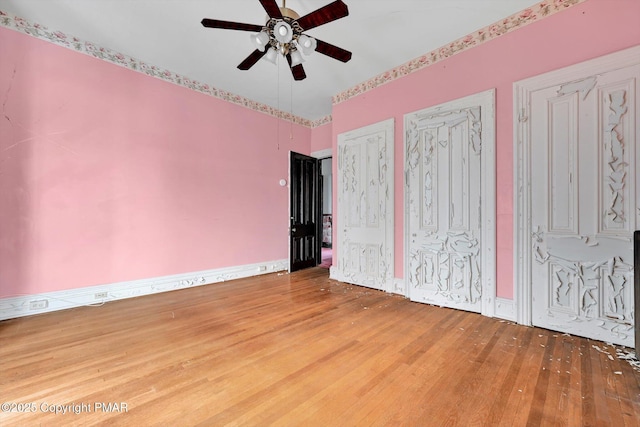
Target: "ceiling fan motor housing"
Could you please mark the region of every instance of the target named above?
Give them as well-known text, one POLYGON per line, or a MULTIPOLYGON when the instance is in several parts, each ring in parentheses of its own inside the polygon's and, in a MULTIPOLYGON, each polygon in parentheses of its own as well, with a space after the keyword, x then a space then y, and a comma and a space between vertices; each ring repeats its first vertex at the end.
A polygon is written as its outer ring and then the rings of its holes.
POLYGON ((293 20, 299 19, 301 17, 298 13, 291 9, 286 7, 281 7, 279 8, 281 12, 281 13, 284 18, 289 18, 293 20))

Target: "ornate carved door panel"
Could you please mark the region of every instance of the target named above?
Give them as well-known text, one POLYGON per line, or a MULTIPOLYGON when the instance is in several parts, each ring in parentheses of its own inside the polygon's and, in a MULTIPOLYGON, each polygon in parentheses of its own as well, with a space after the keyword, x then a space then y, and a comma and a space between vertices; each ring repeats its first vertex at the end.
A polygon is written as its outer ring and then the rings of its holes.
POLYGON ((495 274, 494 228, 495 214, 494 141, 494 92, 489 91, 405 115, 405 163, 406 181, 405 185, 406 221, 406 276, 411 300, 488 314, 493 314, 490 306, 495 296, 494 278, 495 274), (491 208, 483 210, 483 204, 488 204, 491 208))
POLYGON ((638 132, 638 92, 640 88, 640 50, 636 49, 635 60, 618 60, 616 54, 531 79, 516 85, 520 103, 519 119, 520 137, 524 140, 521 165, 528 161, 531 169, 520 175, 522 182, 530 181, 530 191, 525 191, 530 212, 530 222, 520 221, 525 230, 519 237, 530 244, 525 261, 530 267, 530 281, 524 284, 523 297, 531 299, 531 323, 537 326, 633 347, 633 232, 639 222, 640 212, 638 202, 639 181, 637 140, 638 132))
POLYGON ((331 277, 338 280, 382 290, 391 291, 393 283, 393 231, 394 227, 393 210, 393 155, 394 123, 391 119, 346 133, 338 135, 338 183, 337 204, 338 216, 334 225, 337 229, 337 265, 331 268, 331 277))

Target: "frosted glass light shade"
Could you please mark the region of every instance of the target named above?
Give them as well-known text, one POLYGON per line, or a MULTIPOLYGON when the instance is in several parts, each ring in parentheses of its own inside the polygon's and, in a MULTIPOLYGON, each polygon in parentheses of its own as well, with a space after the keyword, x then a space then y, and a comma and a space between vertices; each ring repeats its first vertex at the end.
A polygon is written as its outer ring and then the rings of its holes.
POLYGON ((258 50, 263 51, 265 50, 269 43, 269 35, 264 32, 260 32, 256 34, 252 34, 250 37, 253 43, 256 47, 258 50))
POLYGON ((293 31, 291 27, 287 22, 283 21, 279 21, 274 27, 273 33, 277 41, 284 44, 291 42, 293 38, 293 31))
POLYGON ((317 45, 317 41, 313 38, 305 35, 301 35, 298 39, 298 45, 299 47, 305 55, 310 55, 316 49, 317 45))
POLYGON ((291 57, 291 66, 294 66, 299 65, 305 61, 299 51, 295 50, 294 50, 290 53, 291 57))
POLYGON ((271 48, 270 47, 264 57, 266 60, 274 64, 276 64, 277 56, 277 52, 275 49, 271 48))

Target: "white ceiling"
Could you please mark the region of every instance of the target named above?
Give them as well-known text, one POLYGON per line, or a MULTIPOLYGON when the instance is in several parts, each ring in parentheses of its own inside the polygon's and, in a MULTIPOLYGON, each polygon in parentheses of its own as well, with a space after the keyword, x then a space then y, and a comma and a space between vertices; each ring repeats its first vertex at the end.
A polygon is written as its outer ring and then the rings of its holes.
MULTIPOLYGON (((247 71, 237 70, 237 65, 254 50, 248 32, 205 28, 199 23, 204 17, 208 18, 262 25, 266 22, 266 14, 258 0, 0 0, 0 9, 30 21, 135 58, 212 86, 311 120, 317 120, 330 114, 332 96, 473 32, 538 3, 540 0, 343 0, 349 6, 349 16, 310 30, 307 34, 353 52, 353 59, 346 64, 317 53, 307 57, 304 66, 307 76, 304 81, 294 81, 284 59, 276 66, 263 60, 247 71)), ((290 0, 285 4, 302 16, 332 2, 332 0, 290 0)))

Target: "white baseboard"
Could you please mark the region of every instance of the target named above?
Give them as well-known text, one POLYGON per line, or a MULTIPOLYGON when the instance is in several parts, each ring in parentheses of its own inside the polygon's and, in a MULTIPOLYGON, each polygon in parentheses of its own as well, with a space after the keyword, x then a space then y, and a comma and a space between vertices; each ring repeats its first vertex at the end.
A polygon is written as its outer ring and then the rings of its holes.
POLYGON ((497 297, 495 301, 495 308, 494 317, 515 322, 517 321, 517 319, 514 300, 511 300, 497 297))
POLYGON ((342 275, 341 275, 339 270, 334 266, 330 266, 329 269, 329 278, 333 280, 342 281, 342 275))
POLYGON ((407 297, 407 295, 405 287, 405 283, 404 279, 398 278, 394 278, 393 281, 393 289, 389 292, 396 294, 407 297))
MULTIPOLYGON (((493 317, 515 322, 517 321, 515 301, 499 297, 495 299, 495 307, 493 317)), ((389 288, 389 292, 407 297, 408 298, 407 290, 405 288, 405 279, 395 278, 393 280, 392 287, 389 288)), ((338 269, 332 266, 330 269, 330 278, 334 280, 350 283, 349 278, 344 276, 338 269)))
MULTIPOLYGON (((389 279, 383 284, 382 289, 387 292, 401 295, 405 295, 404 283, 404 279, 392 278, 394 279, 389 279)), ((366 285, 358 284, 351 275, 346 275, 341 272, 337 267, 331 266, 329 270, 330 273, 329 278, 335 280, 346 283, 355 284, 358 286, 362 286, 367 287, 366 285)))
POLYGON ((238 266, 138 280, 51 292, 40 294, 25 295, 0 299, 0 320, 9 319, 88 305, 100 305, 106 302, 205 285, 281 271, 287 271, 289 262, 285 259, 254 264, 238 266))

